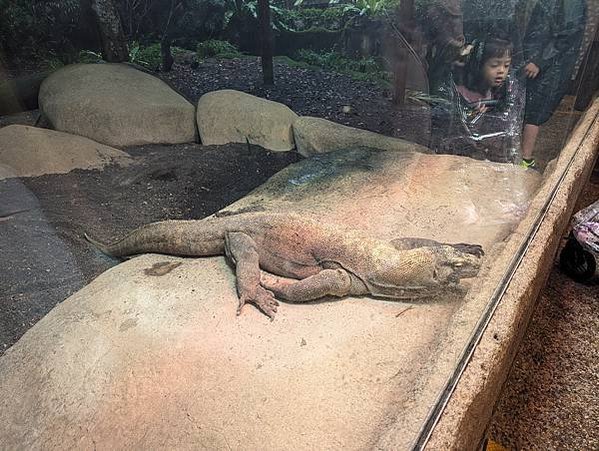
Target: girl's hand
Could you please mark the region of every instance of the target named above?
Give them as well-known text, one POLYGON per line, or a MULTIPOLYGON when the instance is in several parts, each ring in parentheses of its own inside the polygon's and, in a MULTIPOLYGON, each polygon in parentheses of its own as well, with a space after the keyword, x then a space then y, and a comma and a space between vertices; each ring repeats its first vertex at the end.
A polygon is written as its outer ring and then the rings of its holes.
POLYGON ((489 110, 488 106, 479 101, 475 108, 475 111, 480 114, 484 114, 485 113, 489 110))
POLYGON ((535 64, 531 62, 527 64, 526 65, 523 70, 527 78, 531 78, 532 79, 536 78, 540 71, 540 68, 535 64))

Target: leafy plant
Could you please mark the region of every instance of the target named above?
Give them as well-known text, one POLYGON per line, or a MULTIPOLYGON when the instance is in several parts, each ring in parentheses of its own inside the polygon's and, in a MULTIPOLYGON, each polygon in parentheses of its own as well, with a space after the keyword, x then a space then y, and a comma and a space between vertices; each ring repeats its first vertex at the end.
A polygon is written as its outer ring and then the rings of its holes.
MULTIPOLYGON (((162 60, 161 48, 159 43, 155 43, 145 47, 139 47, 137 51, 135 51, 135 59, 130 61, 152 70, 159 70, 162 60)), ((131 47, 135 50, 134 46, 131 47)))
POLYGON ((367 73, 374 73, 382 71, 381 65, 372 58, 351 59, 335 51, 325 52, 317 52, 305 49, 300 49, 297 53, 298 59, 312 65, 329 69, 340 71, 349 71, 367 73))
POLYGON ((231 58, 242 55, 236 47, 232 44, 227 41, 217 40, 207 40, 198 44, 196 51, 198 58, 201 59, 218 56, 231 58))
MULTIPOLYGON (((358 14, 360 16, 375 16, 385 12, 399 5, 399 0, 352 0, 352 3, 347 4, 341 8, 344 13, 350 12, 358 14)), ((329 0, 329 5, 337 5, 341 3, 341 0, 329 0)), ((294 6, 303 6, 304 0, 295 0, 294 6)), ((326 11, 333 8, 328 8, 323 11, 326 11)))
POLYGON ((315 28, 321 28, 329 30, 338 30, 343 28, 351 16, 345 12, 343 7, 337 6, 333 6, 325 9, 309 8, 300 8, 289 10, 283 8, 280 20, 286 24, 288 28, 296 31, 300 31, 315 28))
POLYGON ((309 65, 322 68, 333 71, 350 75, 356 79, 373 81, 379 83, 386 84, 390 81, 390 76, 384 69, 382 65, 375 58, 368 58, 352 59, 334 51, 320 53, 305 49, 300 49, 296 55, 296 59, 309 65))
MULTIPOLYGON (((160 43, 154 43, 147 46, 143 46, 134 41, 130 46, 130 62, 135 63, 154 71, 160 70, 162 62, 162 56, 160 43)), ((172 47, 171 51, 174 56, 182 52, 186 51, 178 47, 172 47)))
MULTIPOLYGON (((385 12, 386 12, 398 3, 397 1, 383 0, 353 0, 353 3, 349 4, 344 7, 344 12, 351 12, 355 13, 359 16, 363 16, 372 17, 380 15, 385 12)), ((336 4, 341 0, 330 0, 330 4, 336 4)))
POLYGON ((71 51, 72 45, 69 38, 75 29, 79 20, 80 8, 78 0, 0 0, 0 45, 6 53, 13 57, 27 56, 39 59, 47 59, 51 51, 61 52, 66 50, 71 51))
POLYGON ((81 50, 78 55, 76 62, 81 63, 96 63, 102 61, 103 61, 102 57, 99 53, 91 51, 92 50, 81 50))
POLYGON ((130 43, 129 48, 129 61, 133 63, 134 63, 138 62, 140 49, 140 45, 138 41, 134 41, 130 43))
MULTIPOLYGON (((229 4, 224 17, 224 25, 226 28, 235 16, 247 16, 256 21, 258 17, 258 0, 236 0, 232 2, 229 0, 229 4)), ((277 6, 269 2, 272 28, 277 31, 281 30, 290 31, 295 31, 289 25, 288 21, 286 18, 289 10, 277 6)))

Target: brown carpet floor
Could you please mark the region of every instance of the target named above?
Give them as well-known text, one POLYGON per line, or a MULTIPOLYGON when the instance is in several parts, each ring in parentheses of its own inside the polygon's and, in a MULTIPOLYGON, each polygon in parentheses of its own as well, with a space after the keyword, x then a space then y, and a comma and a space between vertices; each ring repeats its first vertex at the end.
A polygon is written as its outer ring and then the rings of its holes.
MULTIPOLYGON (((599 450, 599 281, 595 280, 585 285, 576 283, 560 272, 556 263, 549 277, 548 283, 538 300, 538 304, 497 406, 490 430, 490 438, 504 447, 513 450, 599 450)), ((579 210, 599 199, 599 163, 589 183, 585 187, 574 211, 579 210)))

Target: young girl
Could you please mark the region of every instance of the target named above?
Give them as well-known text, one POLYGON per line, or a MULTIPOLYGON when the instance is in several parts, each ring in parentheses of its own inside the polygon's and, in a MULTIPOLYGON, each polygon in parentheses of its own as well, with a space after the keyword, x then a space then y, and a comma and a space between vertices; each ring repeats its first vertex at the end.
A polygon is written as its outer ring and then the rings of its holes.
POLYGON ((484 113, 490 109, 490 105, 494 105, 505 97, 505 86, 511 63, 512 45, 509 41, 497 38, 481 41, 475 43, 465 66, 462 83, 456 85, 456 89, 468 105, 476 111, 484 113))
POLYGON ((515 80, 509 76, 512 53, 512 45, 510 41, 494 37, 475 42, 461 73, 455 73, 449 83, 447 91, 449 111, 437 119, 434 132, 438 138, 433 140, 433 148, 438 153, 448 153, 469 156, 474 158, 505 162, 514 162, 517 158, 520 143, 516 143, 520 125, 523 97, 515 80))

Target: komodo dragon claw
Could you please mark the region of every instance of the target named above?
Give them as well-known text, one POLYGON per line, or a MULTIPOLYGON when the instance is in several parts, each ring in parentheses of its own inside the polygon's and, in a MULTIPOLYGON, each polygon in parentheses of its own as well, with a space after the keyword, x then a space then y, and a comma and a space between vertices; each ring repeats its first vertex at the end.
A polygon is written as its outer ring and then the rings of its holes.
POLYGON ((248 294, 244 294, 239 297, 239 304, 237 310, 237 315, 240 315, 243 307, 247 303, 252 303, 261 311, 269 317, 271 321, 273 321, 279 305, 272 292, 260 286, 259 286, 253 295, 248 294))

